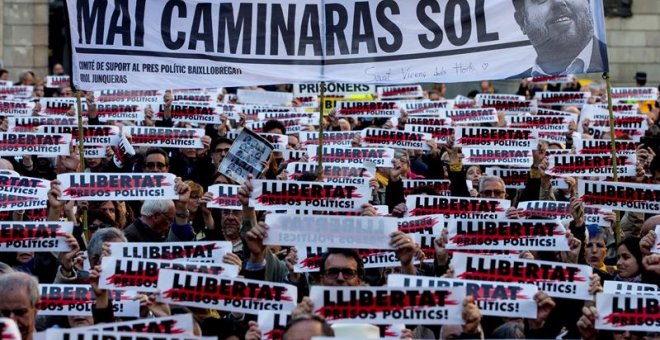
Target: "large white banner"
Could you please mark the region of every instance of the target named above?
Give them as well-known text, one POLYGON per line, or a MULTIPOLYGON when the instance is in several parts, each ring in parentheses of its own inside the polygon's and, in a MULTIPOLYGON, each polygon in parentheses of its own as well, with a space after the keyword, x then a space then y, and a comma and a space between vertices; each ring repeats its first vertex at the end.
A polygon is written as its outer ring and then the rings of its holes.
POLYGON ((569 1, 562 11, 548 10, 544 4, 516 5, 511 0, 417 1, 400 2, 380 0, 361 1, 267 0, 259 2, 234 0, 218 2, 193 0, 171 1, 149 1, 131 0, 116 2, 93 0, 68 0, 68 7, 73 55, 73 83, 85 90, 166 88, 183 84, 187 87, 243 86, 247 85, 328 81, 392 84, 436 82, 461 82, 485 79, 521 78, 536 75, 600 72, 608 69, 602 2, 585 0, 569 1), (579 56, 590 61, 579 65, 572 62, 579 56))

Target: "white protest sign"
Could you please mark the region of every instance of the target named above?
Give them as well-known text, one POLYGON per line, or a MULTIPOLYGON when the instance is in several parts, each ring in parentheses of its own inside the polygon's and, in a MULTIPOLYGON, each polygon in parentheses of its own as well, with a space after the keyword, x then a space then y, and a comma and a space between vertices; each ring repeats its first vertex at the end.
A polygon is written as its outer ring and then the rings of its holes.
POLYGON ((393 130, 373 128, 367 128, 360 131, 363 146, 378 146, 389 147, 399 149, 424 150, 431 150, 427 143, 432 138, 431 134, 393 130))
POLYGON ((273 210, 294 208, 301 209, 340 211, 358 211, 364 203, 368 203, 371 198, 371 188, 367 185, 358 185, 326 183, 270 180, 253 180, 253 189, 250 196, 249 205, 258 210, 273 210))
POLYGON ((517 167, 523 167, 527 168, 532 166, 533 162, 533 154, 531 148, 499 147, 464 147, 461 152, 466 156, 463 160, 463 165, 503 165, 517 167))
POLYGON ((534 296, 538 291, 538 287, 530 284, 506 283, 497 283, 485 281, 469 280, 461 280, 441 278, 395 274, 389 274, 387 280, 387 287, 420 287, 428 288, 439 287, 465 287, 466 291, 466 296, 472 296, 476 305, 478 306, 482 314, 487 316, 516 317, 535 319, 537 314, 537 310, 538 306, 534 300, 534 296))
POLYGON ((199 149, 203 147, 201 139, 205 134, 204 129, 178 128, 150 127, 125 126, 123 132, 130 136, 130 141, 133 146, 146 146, 172 148, 195 148, 199 149))
MULTIPOLYGON (((363 185, 368 184, 371 179, 375 178, 376 175, 375 168, 361 165, 337 164, 330 163, 323 165, 323 180, 330 183, 363 185)), ((286 170, 291 180, 298 180, 299 177, 306 173, 316 174, 318 164, 312 163, 291 162, 287 164, 286 170)))
POLYGON ((528 250, 551 251, 568 251, 569 247, 565 229, 559 221, 547 220, 468 220, 450 219, 448 226, 448 238, 447 249, 458 249, 511 250, 523 251, 528 250))
POLYGON ((31 209, 42 209, 47 207, 47 197, 33 198, 27 197, 10 194, 0 194, 0 211, 13 211, 31 209))
POLYGON ((66 241, 65 234, 69 234, 73 233, 73 222, 21 222, 0 222, 0 252, 10 252, 25 251, 30 252, 41 251, 45 252, 50 251, 57 252, 62 251, 66 252, 72 249, 66 241))
MULTIPOLYGON (((176 122, 183 122, 207 124, 221 124, 220 116, 215 107, 206 103, 198 102, 176 102, 176 101, 171 104, 170 109, 171 119, 176 122)), ((164 112, 165 108, 164 103, 158 106, 155 116, 161 119, 164 117, 164 112)))
POLYGON ((113 173, 67 173, 58 175, 57 178, 61 183, 60 187, 62 192, 61 199, 68 200, 103 201, 116 199, 121 200, 131 200, 158 199, 165 200, 170 199, 177 200, 179 196, 174 189, 175 175, 166 173, 162 174, 140 173, 131 174, 113 173))
POLYGON ((601 330, 618 331, 616 332, 626 331, 657 332, 660 324, 660 297, 657 293, 655 296, 645 295, 612 294, 604 293, 598 293, 596 296, 596 305, 598 316, 594 325, 596 329, 601 330))
POLYGON ((8 117, 8 131, 21 132, 31 132, 37 127, 41 125, 77 125, 77 118, 73 117, 56 116, 38 117, 33 116, 31 117, 8 117))
POLYGON ((251 104, 274 105, 290 105, 293 99, 293 94, 288 92, 265 91, 261 90, 254 90, 239 89, 237 92, 238 102, 242 104, 251 104))
POLYGON ((84 155, 85 159, 102 158, 106 158, 106 147, 102 146, 91 146, 89 147, 85 147, 84 150, 84 155))
POLYGON ((71 135, 55 135, 38 133, 18 132, 5 132, 0 134, 0 156, 14 156, 37 155, 44 157, 50 156, 69 155, 69 145, 71 142, 71 135))
POLYGON ((538 145, 538 132, 530 129, 487 128, 477 127, 463 127, 455 129, 455 146, 489 146, 519 148, 529 148, 536 149, 538 145))
POLYGON ((49 97, 43 97, 39 99, 41 109, 40 114, 45 115, 53 115, 57 116, 68 115, 70 111, 76 112, 76 98, 49 97))
POLYGON ((451 183, 449 180, 437 180, 415 179, 402 179, 404 195, 408 195, 413 194, 416 188, 429 188, 433 190, 437 195, 442 196, 451 196, 451 189, 450 191, 451 183))
POLYGON ((44 179, 38 178, 24 177, 17 174, 16 175, 6 174, 0 174, 0 193, 9 194, 25 197, 40 198, 47 197, 47 194, 50 188, 50 181, 44 179))
MULTIPOLYGON (((273 146, 273 151, 279 151, 286 150, 288 145, 288 139, 287 135, 283 135, 270 133, 259 133, 259 136, 263 137, 267 141, 273 146)), ((241 158, 246 158, 241 155, 241 151, 238 151, 238 157, 241 158)))
POLYGON ((505 118, 508 127, 513 128, 523 128, 541 131, 551 131, 564 133, 569 131, 570 123, 575 121, 574 117, 542 115, 530 115, 522 114, 520 115, 507 115, 505 118))
POLYGON ((598 155, 556 155, 548 156, 548 166, 546 173, 553 176, 570 177, 595 176, 604 177, 611 177, 614 173, 614 162, 616 159, 618 176, 636 176, 636 155, 632 154, 617 156, 615 160, 611 155, 603 154, 598 155))
POLYGON ((390 234, 397 230, 397 222, 396 218, 358 216, 334 216, 275 214, 267 214, 265 223, 269 226, 268 237, 264 240, 264 244, 273 245, 287 245, 299 247, 332 247, 352 249, 358 248, 379 249, 392 249, 390 242, 390 234))
MULTIPOLYGON (((595 154, 600 155, 607 154, 611 155, 612 151, 612 144, 611 140, 587 139, 574 140, 574 144, 577 154, 595 154)), ((636 154, 636 150, 639 145, 636 141, 618 140, 614 144, 617 156, 630 155, 636 154)))
MULTIPOLYGON (((352 140, 354 135, 359 134, 359 132, 353 131, 323 131, 323 145, 342 146, 350 147, 352 144, 352 140)), ((319 145, 319 140, 320 132, 314 131, 301 131, 299 135, 300 144, 304 146, 309 145, 319 145)))
POLYGON ((165 269, 170 269, 180 271, 192 272, 231 277, 236 277, 240 270, 239 266, 227 264, 220 262, 213 263, 193 262, 180 262, 168 260, 138 259, 111 257, 103 257, 101 266, 102 270, 99 280, 99 288, 106 289, 124 290, 144 292, 154 292, 158 291, 157 282, 160 270, 165 269))
POLYGON ((282 340, 286 329, 286 327, 290 320, 292 316, 287 313, 281 313, 270 311, 259 311, 257 320, 261 334, 261 339, 266 340, 282 340))
POLYGON ((439 235, 447 222, 442 214, 433 214, 431 215, 417 216, 398 218, 397 221, 397 228, 398 230, 408 234, 416 234, 439 235))
POLYGON ((337 117, 368 118, 387 118, 398 117, 400 114, 400 110, 397 102, 393 101, 337 101, 335 109, 337 117))
POLYGON ((496 109, 491 108, 467 108, 463 109, 458 109, 444 110, 442 113, 442 117, 450 119, 454 125, 476 124, 487 123, 493 123, 498 122, 498 118, 496 109))
POLYGON ((547 76, 538 76, 527 78, 528 81, 537 84, 565 84, 572 83, 574 80, 571 75, 549 75, 547 76))
MULTIPOLYGON (((90 284, 39 284, 40 299, 38 315, 45 316, 92 316, 92 311, 96 298, 90 284)), ((139 317, 140 302, 127 295, 119 291, 109 291, 109 293, 114 315, 122 317, 139 317)))
POLYGON ((126 259, 135 259, 172 260, 196 262, 214 263, 221 262, 224 254, 232 251, 232 244, 228 241, 198 241, 194 242, 173 242, 155 243, 125 242, 110 242, 111 256, 126 259))
POLYGON ((403 85, 399 86, 377 86, 377 95, 379 99, 383 100, 396 99, 417 98, 421 98, 425 95, 421 85, 403 85))
POLYGON ((646 295, 653 295, 657 294, 660 290, 657 285, 651 284, 635 283, 631 282, 619 281, 605 280, 603 283, 603 293, 614 294, 646 295))
POLYGON ((211 340, 214 338, 210 337, 178 334, 144 333, 97 330, 99 331, 92 331, 82 328, 71 328, 67 329, 61 328, 50 328, 45 331, 45 339, 66 339, 89 340, 95 340, 99 339, 110 340, 211 340))
POLYGON ((5 116, 32 116, 35 105, 35 102, 19 101, 0 100, 0 115, 5 116))
POLYGON ((538 101, 538 105, 551 106, 574 105, 580 106, 587 104, 588 99, 592 96, 590 92, 552 92, 540 91, 535 93, 535 97, 538 101))
POLYGON ((418 216, 434 214, 444 214, 446 218, 502 218, 506 210, 510 207, 511 203, 509 200, 497 199, 468 198, 466 197, 447 197, 423 195, 408 195, 406 198, 406 205, 411 216, 418 216))
POLYGON ((289 119, 297 119, 308 118, 313 119, 318 121, 319 117, 319 112, 292 111, 284 112, 275 111, 277 112, 260 111, 257 115, 259 121, 266 121, 274 119, 276 120, 289 119))
POLYGON ((158 90, 150 90, 136 89, 132 90, 124 89, 115 89, 104 89, 94 92, 95 101, 99 103, 106 102, 130 102, 148 104, 154 104, 162 101, 165 92, 158 90))
POLYGON ((432 138, 436 140, 437 143, 442 144, 447 144, 448 138, 455 136, 455 128, 447 126, 420 125, 411 124, 406 124, 403 131, 416 132, 421 133, 430 134, 432 138))
POLYGON ((600 181, 579 180, 578 183, 578 194, 585 205, 589 205, 594 207, 612 210, 619 210, 646 213, 654 214, 660 211, 660 189, 657 185, 600 181))
MULTIPOLYGON (((84 145, 92 145, 113 146, 119 143, 121 136, 120 127, 111 125, 107 126, 95 125, 83 125, 83 135, 84 145)), ((56 134, 60 135, 65 134, 70 134, 74 143, 78 144, 79 130, 77 125, 43 125, 38 127, 38 133, 56 134)))
POLYGON ((207 208, 212 208, 234 210, 242 210, 242 205, 238 198, 238 191, 241 187, 239 185, 223 184, 216 184, 208 187, 207 192, 211 192, 213 194, 213 198, 211 202, 207 203, 207 208))
POLYGON ((485 174, 491 176, 496 176, 502 179, 505 184, 507 189, 524 189, 529 178, 529 169, 507 169, 496 167, 489 167, 485 169, 485 174))
POLYGON ((537 100, 527 100, 505 99, 485 99, 480 102, 482 108, 491 108, 497 111, 503 111, 506 113, 531 113, 537 110, 537 100))
POLYGON ((3 99, 26 98, 32 97, 33 91, 33 86, 25 86, 21 85, 17 86, 4 86, 0 85, 0 98, 3 99))
POLYGON ((79 331, 111 331, 139 333, 164 334, 186 334, 188 335, 193 334, 193 319, 192 314, 178 314, 170 316, 152 318, 140 319, 132 321, 128 321, 111 323, 104 323, 87 327, 74 328, 79 331))
MULTIPOLYGON (((97 114, 99 121, 106 122, 111 120, 120 121, 143 121, 145 118, 145 103, 137 102, 119 101, 121 102, 102 102, 96 103, 97 114)), ((88 111, 87 105, 83 105, 83 111, 88 111)), ((155 107, 151 106, 154 110, 155 107)))
POLYGON ((452 263, 456 279, 480 280, 502 282, 531 283, 536 285, 542 290, 552 297, 582 300, 591 300, 592 298, 589 292, 589 284, 591 275, 593 271, 590 266, 536 260, 512 259, 501 257, 484 256, 475 254, 453 253, 452 263))
POLYGON ((572 217, 570 202, 554 201, 542 201, 534 201, 518 202, 517 209, 521 210, 523 215, 527 218, 561 219, 572 217))
POLYGON ((50 88, 58 88, 62 87, 69 86, 71 85, 70 78, 70 76, 66 75, 59 75, 55 76, 47 76, 46 79, 45 87, 50 88))
POLYGON ((383 324, 401 323, 401 322, 421 324, 462 324, 461 314, 463 300, 465 296, 465 288, 457 288, 445 287, 441 288, 393 287, 341 287, 311 286, 310 297, 314 306, 314 313, 322 316, 329 322, 383 324))
POLYGON ((263 310, 290 312, 295 308, 297 297, 297 287, 292 285, 247 279, 231 278, 221 276, 178 271, 166 269, 162 269, 159 274, 157 284, 162 293, 158 301, 173 304, 192 307, 207 308, 232 312, 253 313, 263 310))
POLYGON ((613 87, 612 90, 612 99, 615 101, 656 101, 658 98, 658 89, 655 87, 613 87))
MULTIPOLYGON (((376 86, 367 84, 338 83, 334 82, 325 82, 324 84, 325 96, 347 96, 355 94, 376 94, 376 86)), ((293 85, 293 93, 296 97, 304 95, 308 95, 319 96, 321 93, 321 83, 301 83, 293 85)))
MULTIPOLYGON (((339 147, 323 146, 323 162, 326 163, 353 164, 362 165, 368 162, 372 163, 377 167, 392 167, 392 161, 394 158, 394 150, 390 148, 353 148, 339 147)), ((314 145, 307 145, 307 154, 310 160, 314 162, 318 160, 318 146, 314 145)))

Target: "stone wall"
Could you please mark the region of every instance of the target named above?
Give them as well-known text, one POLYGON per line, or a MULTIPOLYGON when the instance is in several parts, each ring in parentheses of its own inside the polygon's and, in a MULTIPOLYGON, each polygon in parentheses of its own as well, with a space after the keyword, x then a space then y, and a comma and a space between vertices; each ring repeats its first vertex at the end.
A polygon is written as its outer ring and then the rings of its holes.
POLYGON ((620 85, 633 85, 635 72, 642 71, 648 74, 648 86, 655 86, 660 85, 660 0, 633 0, 633 18, 606 18, 606 26, 611 79, 614 83, 620 85))
POLYGON ((26 70, 33 70, 39 78, 44 77, 48 72, 48 0, 0 0, 0 35, 2 39, 0 45, 0 60, 2 60, 2 67, 10 71, 10 80, 17 81, 20 73, 26 70))

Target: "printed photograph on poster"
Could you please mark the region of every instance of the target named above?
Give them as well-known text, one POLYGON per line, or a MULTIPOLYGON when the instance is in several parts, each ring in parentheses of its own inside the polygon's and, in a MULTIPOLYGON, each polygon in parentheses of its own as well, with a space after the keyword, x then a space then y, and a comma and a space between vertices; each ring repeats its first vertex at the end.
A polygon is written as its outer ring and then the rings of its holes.
POLYGON ((237 136, 228 153, 219 166, 219 172, 241 185, 247 179, 248 174, 252 174, 255 179, 262 173, 266 166, 264 164, 269 160, 274 148, 267 140, 248 129, 243 129, 239 135, 237 136))

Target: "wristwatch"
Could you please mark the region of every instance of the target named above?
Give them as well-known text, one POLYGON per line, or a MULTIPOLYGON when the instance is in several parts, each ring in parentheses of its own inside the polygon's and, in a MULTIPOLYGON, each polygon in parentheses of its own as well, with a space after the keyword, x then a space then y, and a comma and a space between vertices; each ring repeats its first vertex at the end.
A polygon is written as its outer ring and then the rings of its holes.
POLYGON ((190 215, 189 209, 184 211, 176 211, 176 217, 183 218, 187 219, 190 215))

